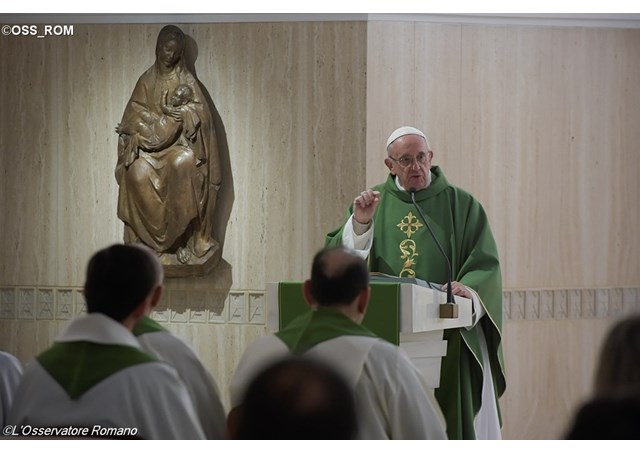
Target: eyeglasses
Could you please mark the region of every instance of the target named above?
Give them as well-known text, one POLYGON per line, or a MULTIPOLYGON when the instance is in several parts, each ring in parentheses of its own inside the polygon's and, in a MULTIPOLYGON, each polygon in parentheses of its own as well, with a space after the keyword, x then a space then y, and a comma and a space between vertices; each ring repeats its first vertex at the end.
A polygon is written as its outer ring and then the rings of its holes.
POLYGON ((413 165, 416 161, 420 164, 424 165, 428 159, 428 153, 420 152, 415 159, 408 156, 404 156, 398 159, 388 156, 390 159, 396 162, 403 167, 408 167, 413 165))

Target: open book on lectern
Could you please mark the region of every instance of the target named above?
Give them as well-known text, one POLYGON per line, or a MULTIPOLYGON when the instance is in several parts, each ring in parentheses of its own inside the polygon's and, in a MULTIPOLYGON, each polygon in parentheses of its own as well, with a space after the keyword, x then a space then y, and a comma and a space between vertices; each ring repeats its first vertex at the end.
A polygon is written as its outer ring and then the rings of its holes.
POLYGON ((401 283, 409 283, 428 288, 434 289, 439 291, 446 292, 446 291, 442 289, 443 285, 431 282, 426 281, 421 279, 409 277, 400 277, 382 273, 380 272, 370 272, 370 281, 373 282, 401 283))

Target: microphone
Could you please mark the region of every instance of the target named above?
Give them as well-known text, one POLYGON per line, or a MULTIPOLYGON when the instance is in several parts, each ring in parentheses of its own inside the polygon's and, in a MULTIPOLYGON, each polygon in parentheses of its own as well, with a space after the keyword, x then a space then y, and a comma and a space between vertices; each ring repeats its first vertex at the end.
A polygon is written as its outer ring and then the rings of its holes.
POLYGON ((446 304, 440 304, 440 318, 458 318, 458 307, 453 298, 452 291, 452 270, 449 258, 440 244, 425 217, 421 209, 415 201, 415 195, 416 191, 415 187, 410 187, 409 191, 411 198, 413 204, 417 210, 421 219, 424 223, 441 253, 444 257, 447 265, 448 276, 447 295, 447 300, 446 304))

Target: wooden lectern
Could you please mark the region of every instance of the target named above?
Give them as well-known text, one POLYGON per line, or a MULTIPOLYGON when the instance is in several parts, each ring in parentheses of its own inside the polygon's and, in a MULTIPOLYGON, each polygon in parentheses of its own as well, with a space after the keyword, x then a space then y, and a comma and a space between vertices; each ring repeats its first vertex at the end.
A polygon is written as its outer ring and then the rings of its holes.
MULTIPOLYGON (((446 293, 438 290, 410 283, 371 282, 371 301, 362 324, 382 338, 401 347, 421 371, 429 385, 434 388, 439 387, 441 358, 446 355, 447 345, 443 337, 444 329, 469 327, 472 323, 472 301, 455 295, 455 300, 458 305, 458 318, 440 319, 440 305, 446 303, 446 293)), ((274 333, 289 323, 293 319, 310 309, 304 300, 301 282, 279 282, 267 284, 267 328, 274 333)))

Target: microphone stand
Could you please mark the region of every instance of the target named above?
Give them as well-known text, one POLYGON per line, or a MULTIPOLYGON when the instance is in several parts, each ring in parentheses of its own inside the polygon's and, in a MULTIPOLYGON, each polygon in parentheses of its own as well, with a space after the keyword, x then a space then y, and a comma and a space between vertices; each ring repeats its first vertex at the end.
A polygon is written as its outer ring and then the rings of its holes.
POLYGON ((458 318, 458 307, 453 298, 452 291, 452 273, 450 261, 447 255, 440 244, 425 217, 421 209, 415 201, 415 195, 416 189, 412 187, 409 190, 412 202, 418 212, 421 219, 424 223, 441 253, 444 257, 446 261, 448 274, 447 296, 447 300, 446 304, 440 304, 439 310, 440 318, 458 318))

